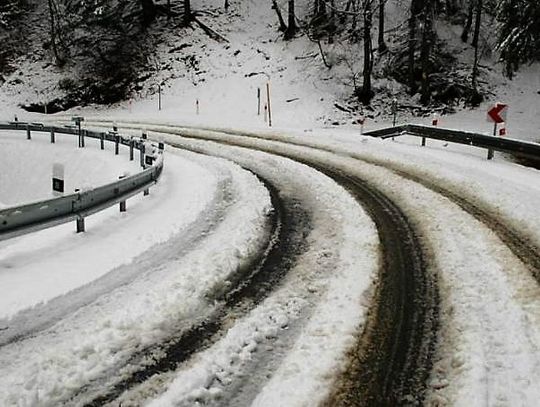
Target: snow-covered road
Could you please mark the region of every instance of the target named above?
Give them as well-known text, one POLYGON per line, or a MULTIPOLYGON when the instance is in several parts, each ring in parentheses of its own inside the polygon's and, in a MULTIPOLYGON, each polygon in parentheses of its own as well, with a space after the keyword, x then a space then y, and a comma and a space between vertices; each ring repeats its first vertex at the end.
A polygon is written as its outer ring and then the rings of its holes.
POLYGON ((434 405, 534 405, 540 396, 536 383, 540 382, 540 217, 535 213, 540 197, 540 172, 500 160, 488 163, 478 156, 359 137, 312 132, 305 134, 183 128, 174 124, 120 123, 121 128, 145 129, 168 142, 164 178, 149 198, 134 198, 125 217, 110 210, 95 216, 87 234, 74 236, 69 224, 6 242, 0 246, 0 375, 0 405, 124 405, 301 405, 367 403, 366 394, 380 402, 423 402, 434 405), (377 348, 377 323, 370 322, 393 302, 384 286, 393 258, 401 257, 388 249, 388 232, 380 221, 385 217, 399 216, 411 231, 404 248, 421 264, 396 291, 402 291, 400 328, 381 332, 396 332, 389 346, 401 350, 380 359, 396 368, 381 379, 364 373, 381 362, 370 362, 370 349, 377 348), (400 215, 379 215, 354 184, 380 195, 400 215), (372 389, 351 399, 351 374, 372 381, 358 386, 372 389), (53 258, 43 256, 54 247, 61 248, 53 258))

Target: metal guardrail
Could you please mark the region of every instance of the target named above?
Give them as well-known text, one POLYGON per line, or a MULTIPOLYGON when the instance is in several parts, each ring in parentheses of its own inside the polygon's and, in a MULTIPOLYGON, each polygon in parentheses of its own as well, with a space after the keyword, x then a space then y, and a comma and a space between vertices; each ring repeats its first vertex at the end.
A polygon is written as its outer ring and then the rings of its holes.
POLYGON ((433 127, 408 124, 404 125, 367 132, 363 134, 384 139, 404 135, 410 135, 424 138, 434 139, 484 148, 491 150, 507 153, 540 161, 540 144, 513 139, 485 135, 476 133, 433 127))
POLYGON ((10 207, 0 211, 0 241, 75 220, 77 224, 77 232, 84 232, 84 221, 85 217, 114 205, 120 202, 120 211, 126 211, 126 200, 142 191, 147 195, 150 186, 156 183, 163 171, 163 145, 156 146, 152 143, 153 152, 146 152, 148 140, 123 137, 113 132, 98 132, 74 128, 54 126, 47 126, 37 123, 10 122, 12 123, 0 123, 0 130, 25 130, 27 134, 27 139, 31 139, 32 132, 46 132, 50 134, 52 143, 55 143, 55 133, 62 134, 75 135, 79 137, 79 147, 84 147, 84 136, 100 140, 102 150, 104 141, 115 142, 115 153, 118 154, 118 146, 122 144, 130 147, 130 160, 134 159, 133 150, 137 149, 140 153, 140 162, 143 170, 139 173, 126 177, 115 182, 91 189, 15 207, 10 207))

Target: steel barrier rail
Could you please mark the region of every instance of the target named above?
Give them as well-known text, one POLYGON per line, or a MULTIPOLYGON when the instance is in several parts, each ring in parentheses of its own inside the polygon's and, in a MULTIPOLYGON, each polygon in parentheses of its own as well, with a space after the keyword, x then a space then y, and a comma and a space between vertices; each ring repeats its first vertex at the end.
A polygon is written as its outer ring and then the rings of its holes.
MULTIPOLYGON (((157 182, 163 170, 163 157, 161 149, 156 148, 157 153, 153 156, 152 165, 145 166, 141 172, 108 184, 91 189, 77 192, 67 195, 0 210, 0 241, 72 221, 77 220, 77 232, 84 231, 84 218, 118 203, 125 209, 125 200, 143 191, 147 192, 150 186, 157 182)), ((26 130, 42 132, 53 132, 61 134, 79 135, 78 129, 67 128, 55 126, 44 126, 37 123, 17 123, 0 123, 0 130, 26 130)), ((86 137, 101 139, 108 141, 117 142, 144 151, 145 140, 138 140, 122 137, 115 134, 84 130, 86 137)))
POLYGON ((536 143, 513 139, 492 136, 476 133, 426 126, 409 124, 405 125, 366 132, 363 134, 384 139, 404 135, 409 135, 451 142, 489 149, 502 152, 534 159, 540 161, 540 144, 536 143))

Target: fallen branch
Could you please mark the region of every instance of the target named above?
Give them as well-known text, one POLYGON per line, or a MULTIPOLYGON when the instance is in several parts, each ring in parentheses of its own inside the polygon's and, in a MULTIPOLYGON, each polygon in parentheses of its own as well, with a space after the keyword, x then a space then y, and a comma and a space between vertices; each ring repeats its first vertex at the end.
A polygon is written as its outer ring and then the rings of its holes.
POLYGON ((224 42, 229 43, 228 39, 227 39, 223 36, 205 24, 200 21, 194 14, 192 17, 192 21, 193 21, 198 24, 209 37, 219 42, 224 42))

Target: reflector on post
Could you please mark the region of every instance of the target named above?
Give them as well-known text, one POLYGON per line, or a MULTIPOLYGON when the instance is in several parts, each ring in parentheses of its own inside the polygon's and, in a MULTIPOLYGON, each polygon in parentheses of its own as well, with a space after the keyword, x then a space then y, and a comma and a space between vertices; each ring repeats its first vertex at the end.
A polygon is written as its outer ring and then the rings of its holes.
POLYGON ((53 194, 56 195, 62 195, 64 192, 64 165, 59 163, 54 163, 53 165, 52 184, 53 194))

